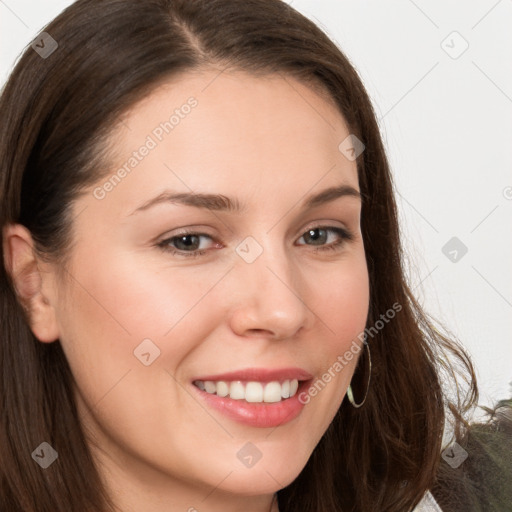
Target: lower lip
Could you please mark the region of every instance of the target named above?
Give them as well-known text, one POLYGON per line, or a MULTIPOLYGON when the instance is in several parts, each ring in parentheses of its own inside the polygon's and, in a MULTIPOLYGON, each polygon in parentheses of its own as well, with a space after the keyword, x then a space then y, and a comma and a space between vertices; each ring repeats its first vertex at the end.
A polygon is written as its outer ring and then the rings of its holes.
POLYGON ((229 418, 239 423, 254 427, 264 428, 275 427, 286 424, 296 418, 301 412, 305 404, 301 403, 298 398, 301 392, 308 388, 309 381, 301 381, 296 393, 293 397, 272 403, 251 403, 244 400, 235 400, 228 397, 220 397, 215 394, 211 394, 201 390, 196 386, 192 384, 195 390, 209 406, 219 411, 229 418))

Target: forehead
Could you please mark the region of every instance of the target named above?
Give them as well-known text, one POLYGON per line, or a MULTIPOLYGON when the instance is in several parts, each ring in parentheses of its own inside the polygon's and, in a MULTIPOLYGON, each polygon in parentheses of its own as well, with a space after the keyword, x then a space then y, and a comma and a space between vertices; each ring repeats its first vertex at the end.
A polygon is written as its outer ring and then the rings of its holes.
POLYGON ((124 186, 125 193, 141 195, 147 190, 153 192, 164 182, 174 189, 195 190, 220 192, 219 187, 229 187, 230 191, 245 192, 263 188, 277 190, 290 186, 291 179, 298 191, 312 188, 322 179, 325 186, 343 183, 358 187, 356 162, 348 160, 338 147, 349 135, 349 128, 333 101, 292 77, 281 75, 255 76, 242 71, 225 72, 205 70, 182 74, 159 86, 127 112, 111 137, 111 147, 114 154, 112 172, 124 165, 130 176, 131 187, 124 186), (143 148, 144 157, 133 155, 143 148), (135 164, 132 171, 128 162, 135 164))

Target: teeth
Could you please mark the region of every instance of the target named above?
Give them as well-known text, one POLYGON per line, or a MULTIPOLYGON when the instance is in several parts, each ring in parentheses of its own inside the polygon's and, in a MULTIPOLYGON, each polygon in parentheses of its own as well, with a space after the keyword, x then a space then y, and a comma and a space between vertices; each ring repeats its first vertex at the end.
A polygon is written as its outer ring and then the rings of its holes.
POLYGON ((265 384, 257 381, 252 381, 245 383, 238 381, 229 382, 221 381, 195 381, 194 384, 200 389, 210 394, 216 394, 220 397, 228 397, 237 400, 244 400, 251 403, 275 403, 294 396, 296 394, 299 384, 298 379, 292 379, 281 382, 273 381, 265 384))
POLYGON ((226 397, 230 392, 230 388, 226 382, 220 381, 218 381, 216 387, 213 392, 216 392, 217 395, 221 397, 226 397))
POLYGON ((232 382, 230 386, 229 396, 233 399, 245 399, 245 392, 243 384, 240 382, 232 382))
POLYGON ((207 381, 204 383, 205 387, 205 391, 211 394, 216 392, 216 385, 214 382, 210 381, 207 381))
POLYGON ((291 380, 290 383, 290 396, 294 396, 296 393, 298 389, 298 381, 296 380, 291 380))
POLYGON ((277 382, 269 382, 265 387, 263 395, 263 401, 269 403, 278 402, 282 400, 281 391, 282 386, 277 382))
POLYGON ((290 382, 291 381, 287 380, 281 385, 281 397, 284 398, 289 398, 290 394, 290 382))

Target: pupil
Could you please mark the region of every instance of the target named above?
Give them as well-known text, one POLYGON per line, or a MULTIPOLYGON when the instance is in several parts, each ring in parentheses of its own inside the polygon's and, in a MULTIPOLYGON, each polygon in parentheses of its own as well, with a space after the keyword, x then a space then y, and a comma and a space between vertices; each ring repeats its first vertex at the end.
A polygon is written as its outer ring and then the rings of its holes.
POLYGON ((326 231, 322 229, 318 228, 317 228, 313 230, 309 230, 308 235, 311 241, 323 243, 325 243, 325 237, 326 231))
POLYGON ((188 249, 193 248, 197 245, 199 236, 198 238, 196 235, 186 235, 179 237, 177 240, 177 246, 182 245, 181 249, 182 248, 188 249))

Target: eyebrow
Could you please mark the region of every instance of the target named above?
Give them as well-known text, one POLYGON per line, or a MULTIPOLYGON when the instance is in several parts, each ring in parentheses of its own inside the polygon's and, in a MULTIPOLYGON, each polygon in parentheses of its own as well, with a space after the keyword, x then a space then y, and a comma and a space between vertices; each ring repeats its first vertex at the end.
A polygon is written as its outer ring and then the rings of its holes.
MULTIPOLYGON (((175 193, 171 191, 166 191, 149 200, 133 211, 130 215, 147 210, 157 205, 164 203, 178 204, 217 211, 238 212, 245 210, 237 199, 233 199, 221 194, 211 194, 190 192, 182 193, 175 193)), ((302 203, 301 208, 311 209, 330 202, 342 197, 353 197, 361 200, 361 193, 350 185, 343 185, 331 187, 308 197, 302 203)))

